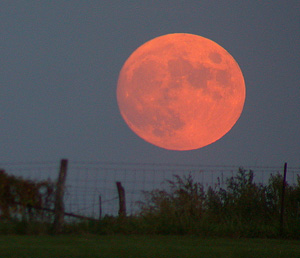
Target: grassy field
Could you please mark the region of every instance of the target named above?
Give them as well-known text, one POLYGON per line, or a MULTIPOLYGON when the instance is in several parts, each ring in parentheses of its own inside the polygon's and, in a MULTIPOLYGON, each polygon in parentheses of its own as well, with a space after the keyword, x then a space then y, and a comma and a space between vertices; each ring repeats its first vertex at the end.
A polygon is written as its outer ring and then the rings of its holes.
POLYGON ((126 236, 122 235, 108 236, 83 235, 79 236, 10 236, 0 236, 0 257, 3 258, 54 258, 66 257, 75 258, 79 257, 128 258, 142 258, 146 257, 150 258, 176 258, 174 257, 187 258, 199 257, 220 258, 232 258, 265 257, 276 258, 281 257, 287 258, 300 257, 300 241, 292 240, 249 239, 202 238, 190 236, 144 236, 134 235, 126 236))

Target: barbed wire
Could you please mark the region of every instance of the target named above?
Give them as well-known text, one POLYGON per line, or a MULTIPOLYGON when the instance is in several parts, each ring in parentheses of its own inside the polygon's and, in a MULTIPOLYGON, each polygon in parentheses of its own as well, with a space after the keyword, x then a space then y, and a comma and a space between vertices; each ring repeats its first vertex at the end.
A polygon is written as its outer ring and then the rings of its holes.
MULTIPOLYGON (((282 166, 276 166, 254 165, 222 165, 200 164, 190 163, 167 163, 135 162, 127 162, 119 161, 121 162, 109 161, 73 161, 72 163, 75 165, 95 165, 100 166, 98 165, 107 166, 136 166, 138 167, 142 166, 146 167, 150 166, 155 167, 193 167, 197 168, 201 167, 210 168, 236 168, 241 167, 246 168, 244 167, 251 168, 259 168, 272 169, 276 169, 283 168, 283 164, 282 166)), ((300 167, 292 167, 290 168, 300 169, 300 167)))
POLYGON ((45 165, 59 165, 59 162, 55 161, 15 161, 13 162, 0 162, 0 167, 3 166, 28 166, 45 165))
MULTIPOLYGON (((279 169, 283 168, 283 164, 282 166, 251 165, 216 165, 206 164, 198 163, 200 164, 190 163, 166 163, 144 162, 140 162, 108 161, 75 161, 77 160, 69 162, 73 165, 84 168, 93 168, 90 166, 95 166, 103 168, 109 168, 113 166, 130 167, 134 167, 138 168, 143 167, 173 167, 196 168, 217 168, 215 169, 224 168, 232 168, 232 169, 241 167, 242 168, 256 169, 254 168, 263 169, 279 169)), ((4 162, 0 162, 0 167, 9 166, 9 167, 18 166, 53 166, 57 167, 60 163, 56 161, 51 161, 18 161, 4 162)), ((292 166, 288 169, 300 169, 300 167, 292 166)))

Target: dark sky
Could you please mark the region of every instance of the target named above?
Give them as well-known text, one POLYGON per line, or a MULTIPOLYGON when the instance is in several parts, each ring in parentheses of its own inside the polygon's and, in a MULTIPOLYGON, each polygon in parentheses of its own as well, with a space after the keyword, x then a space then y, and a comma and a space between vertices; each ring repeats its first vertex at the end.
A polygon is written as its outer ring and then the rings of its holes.
POLYGON ((300 2, 295 0, 284 1, 138 1, 0 1, 0 33, 1 37, 0 56, 0 116, 1 120, 0 139, 1 146, 0 151, 1 162, 30 161, 51 161, 66 158, 75 161, 111 161, 227 165, 281 165, 286 161, 292 166, 300 166, 300 75, 299 71, 300 57, 300 22, 299 18, 300 2), (191 33, 206 37, 216 42, 226 49, 238 62, 243 72, 246 85, 246 100, 243 113, 231 131, 218 141, 201 149, 190 151, 172 151, 159 148, 142 140, 131 131, 121 117, 116 100, 116 84, 121 67, 132 52, 142 44, 151 39, 165 34, 178 32, 191 33))

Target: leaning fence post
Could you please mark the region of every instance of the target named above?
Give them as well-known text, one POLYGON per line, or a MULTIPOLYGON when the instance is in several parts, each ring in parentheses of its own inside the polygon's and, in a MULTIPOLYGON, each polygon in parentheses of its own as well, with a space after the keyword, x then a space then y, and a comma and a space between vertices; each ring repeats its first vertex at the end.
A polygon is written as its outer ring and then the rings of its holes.
POLYGON ((55 211, 54 228, 54 232, 57 233, 61 233, 62 231, 64 220, 64 204, 63 200, 65 187, 65 182, 67 171, 68 160, 66 159, 62 159, 60 165, 60 169, 58 178, 56 186, 55 205, 55 211))
POLYGON ((281 237, 283 235, 284 227, 284 217, 285 201, 284 203, 285 199, 285 195, 286 181, 287 165, 287 163, 285 163, 284 166, 284 172, 282 188, 281 206, 280 217, 280 233, 281 237))
POLYGON ((122 217, 126 216, 126 210, 125 195, 125 191, 122 185, 121 186, 121 182, 116 182, 117 187, 118 191, 119 199, 119 216, 123 216, 122 217))

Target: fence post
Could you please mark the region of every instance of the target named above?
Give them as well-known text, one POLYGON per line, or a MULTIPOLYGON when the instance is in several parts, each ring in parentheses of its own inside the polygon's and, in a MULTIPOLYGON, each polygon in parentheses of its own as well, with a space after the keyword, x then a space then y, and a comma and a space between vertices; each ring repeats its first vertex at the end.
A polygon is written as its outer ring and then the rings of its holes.
POLYGON ((126 210, 125 195, 125 191, 122 185, 121 186, 121 182, 116 182, 117 187, 118 191, 119 199, 119 216, 124 217, 126 216, 126 210))
POLYGON ((102 198, 100 194, 99 196, 99 220, 103 219, 102 218, 102 198))
POLYGON ((282 192, 281 203, 280 220, 280 235, 283 236, 284 230, 284 217, 285 201, 285 197, 286 181, 287 165, 287 163, 285 163, 284 166, 284 173, 283 177, 282 192))
POLYGON ((62 231, 64 220, 64 204, 63 200, 65 187, 65 182, 67 171, 68 160, 66 159, 62 159, 60 165, 60 169, 58 178, 56 186, 55 206, 54 210, 55 210, 54 228, 54 232, 57 233, 61 233, 62 231))

